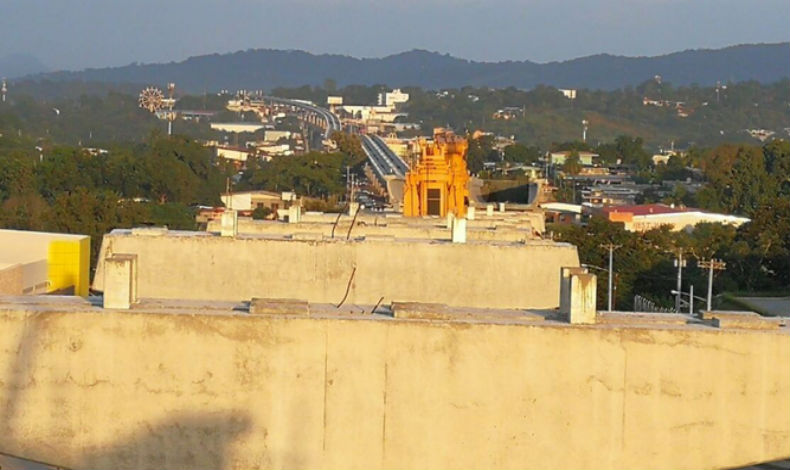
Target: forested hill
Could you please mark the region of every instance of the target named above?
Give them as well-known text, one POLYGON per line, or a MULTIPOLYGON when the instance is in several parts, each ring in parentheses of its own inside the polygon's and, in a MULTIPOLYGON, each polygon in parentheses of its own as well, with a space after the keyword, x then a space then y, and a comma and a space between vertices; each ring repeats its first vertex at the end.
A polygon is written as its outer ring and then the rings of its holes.
POLYGON ((602 54, 566 61, 541 64, 528 61, 476 62, 428 51, 414 50, 382 58, 362 59, 338 55, 316 55, 301 51, 260 49, 192 57, 183 61, 164 64, 133 64, 121 67, 43 74, 38 77, 56 80, 80 80, 110 82, 157 83, 176 82, 180 89, 193 92, 214 91, 222 89, 265 89, 324 84, 327 79, 333 80, 338 86, 383 84, 389 86, 417 86, 430 89, 452 88, 466 86, 532 88, 540 84, 564 88, 584 88, 610 90, 636 85, 658 75, 676 85, 712 85, 719 81, 723 83, 753 80, 768 84, 790 76, 790 43, 742 45, 713 50, 689 50, 656 57, 627 57, 602 54))

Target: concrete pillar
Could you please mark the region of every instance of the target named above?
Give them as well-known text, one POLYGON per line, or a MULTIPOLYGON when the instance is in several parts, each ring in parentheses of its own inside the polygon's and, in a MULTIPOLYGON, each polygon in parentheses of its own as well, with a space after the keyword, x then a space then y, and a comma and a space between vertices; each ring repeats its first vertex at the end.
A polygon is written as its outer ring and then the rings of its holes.
POLYGON ((486 216, 488 217, 492 217, 494 213, 494 205, 492 204, 488 204, 486 207, 486 216))
POLYGON ((448 212, 446 216, 446 228, 452 230, 454 225, 455 216, 453 212, 448 212))
POLYGON ((359 209, 360 205, 358 202, 350 202, 349 205, 348 211, 348 215, 352 217, 356 214, 359 209))
POLYGON ((592 324, 596 323, 597 278, 594 274, 573 274, 570 278, 570 306, 569 321, 573 324, 592 324))
POLYGON ((452 243, 466 243, 466 237, 467 219, 463 218, 459 218, 453 220, 452 235, 452 243))
POLYGON ((470 220, 475 220, 475 207, 473 206, 471 206, 467 208, 467 219, 470 220))
POLYGON ((504 212, 506 207, 504 202, 499 202, 498 205, 499 212, 505 213, 504 212))
POLYGON ((221 236, 226 237, 235 237, 238 232, 238 213, 234 210, 227 210, 221 214, 221 228, 220 232, 221 236))
POLYGON ((559 313, 565 318, 567 318, 570 312, 570 303, 571 305, 570 290, 571 276, 575 274, 585 274, 588 272, 586 268, 580 267, 562 267, 560 275, 561 277, 560 281, 559 304, 559 313))
POLYGON ((103 304, 104 308, 125 309, 129 309, 132 305, 138 301, 137 292, 137 254, 115 254, 105 259, 104 268, 104 289, 103 304))
POLYGON ((299 223, 301 220, 301 206, 293 204, 288 209, 288 223, 299 223))

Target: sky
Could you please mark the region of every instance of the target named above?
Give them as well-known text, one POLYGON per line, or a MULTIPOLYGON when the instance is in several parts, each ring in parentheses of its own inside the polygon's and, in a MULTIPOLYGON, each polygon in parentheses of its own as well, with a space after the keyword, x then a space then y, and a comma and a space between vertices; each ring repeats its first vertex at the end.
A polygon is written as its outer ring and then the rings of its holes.
POLYGON ((180 61, 190 56, 258 48, 299 49, 315 53, 333 53, 364 57, 380 57, 417 48, 441 52, 468 59, 485 61, 522 60, 548 62, 604 53, 632 56, 647 56, 697 48, 714 48, 747 43, 790 41, 790 0, 517 0, 333 0, 0 0, 0 57, 12 54, 30 54, 55 71, 142 63, 180 61))

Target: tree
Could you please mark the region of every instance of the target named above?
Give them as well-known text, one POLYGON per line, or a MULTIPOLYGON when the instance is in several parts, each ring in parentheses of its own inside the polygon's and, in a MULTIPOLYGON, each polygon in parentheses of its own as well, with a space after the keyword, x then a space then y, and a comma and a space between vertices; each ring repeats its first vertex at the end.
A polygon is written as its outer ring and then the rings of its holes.
POLYGON ((258 206, 253 210, 252 214, 252 218, 256 220, 260 220, 265 219, 272 213, 272 210, 264 206, 258 206))
POLYGON ((122 227, 130 227, 137 224, 145 218, 143 210, 139 205, 120 205, 116 194, 109 191, 78 188, 73 191, 60 193, 55 199, 52 208, 52 216, 49 226, 55 231, 69 233, 85 234, 91 236, 91 245, 92 265, 95 262, 103 235, 115 228, 122 227))
POLYGON ((470 172, 477 173, 483 169, 483 164, 486 162, 499 161, 499 153, 493 148, 494 140, 494 135, 483 135, 474 139, 470 134, 467 138, 468 143, 467 158, 467 166, 470 172))
POLYGON ((20 151, 13 151, 6 155, 0 154, 0 202, 13 196, 35 192, 34 160, 29 156, 20 151))
POLYGON ((708 183, 699 193, 697 197, 698 201, 703 208, 750 215, 759 207, 769 202, 776 195, 777 185, 776 179, 771 177, 766 170, 766 159, 762 149, 752 146, 727 144, 715 148, 704 155, 701 164, 708 183))
POLYGON ((772 177, 779 192, 786 197, 790 197, 790 143, 786 140, 775 139, 764 146, 763 150, 766 160, 767 171, 772 177))
POLYGON ((572 150, 565 160, 562 166, 563 172, 567 175, 577 175, 581 172, 582 166, 580 158, 579 152, 575 150, 572 150))
POLYGON ((535 147, 528 147, 522 144, 517 143, 505 147, 503 157, 505 161, 517 163, 524 163, 531 164, 537 162, 540 156, 539 150, 535 147))
POLYGON ((346 157, 346 161, 343 162, 344 166, 356 166, 367 160, 367 154, 363 151, 361 140, 359 136, 355 134, 351 134, 343 132, 335 131, 330 137, 336 144, 339 151, 343 153, 346 157))
POLYGON ((616 137, 614 144, 617 157, 625 164, 630 164, 634 165, 639 169, 644 169, 649 168, 652 162, 649 154, 645 151, 643 138, 639 137, 634 138, 624 135, 616 137))
POLYGON ((317 152, 311 152, 306 154, 297 156, 278 158, 271 161, 261 163, 259 168, 245 171, 239 186, 246 189, 262 189, 274 191, 281 191, 292 190, 302 195, 326 197, 332 195, 341 195, 345 193, 345 184, 343 176, 343 163, 347 157, 341 153, 324 154, 317 152))

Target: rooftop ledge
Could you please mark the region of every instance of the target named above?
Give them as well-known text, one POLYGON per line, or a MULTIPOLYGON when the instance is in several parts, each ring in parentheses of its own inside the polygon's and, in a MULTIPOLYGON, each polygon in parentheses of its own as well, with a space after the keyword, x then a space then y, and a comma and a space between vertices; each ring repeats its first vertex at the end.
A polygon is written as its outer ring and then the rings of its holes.
POLYGON ((347 240, 345 232, 332 237, 317 233, 296 232, 291 234, 249 233, 240 233, 232 237, 222 237, 219 232, 186 231, 172 230, 162 227, 143 227, 130 229, 115 229, 110 232, 109 236, 152 237, 182 238, 229 240, 272 240, 302 242, 346 243, 350 242, 355 243, 363 242, 370 243, 424 243, 438 245, 450 245, 454 246, 473 245, 506 246, 541 246, 548 247, 569 246, 569 243, 549 240, 531 239, 526 239, 519 241, 493 240, 468 240, 462 244, 453 243, 448 239, 396 237, 391 235, 366 235, 356 236, 352 235, 347 240))
POLYGON ((390 304, 370 305, 309 303, 299 299, 278 299, 258 298, 237 302, 158 299, 141 299, 128 309, 106 309, 102 307, 103 299, 99 297, 44 296, 0 296, 0 314, 26 313, 31 314, 61 313, 70 314, 95 313, 118 315, 142 314, 163 315, 194 315, 254 317, 262 320, 281 319, 295 319, 423 322, 438 324, 458 323, 613 329, 622 328, 707 330, 712 332, 724 330, 739 330, 753 333, 790 335, 790 317, 764 317, 752 312, 713 311, 694 316, 685 314, 630 312, 597 312, 595 324, 571 324, 556 310, 488 309, 447 306, 443 304, 408 302, 394 302, 390 304))

